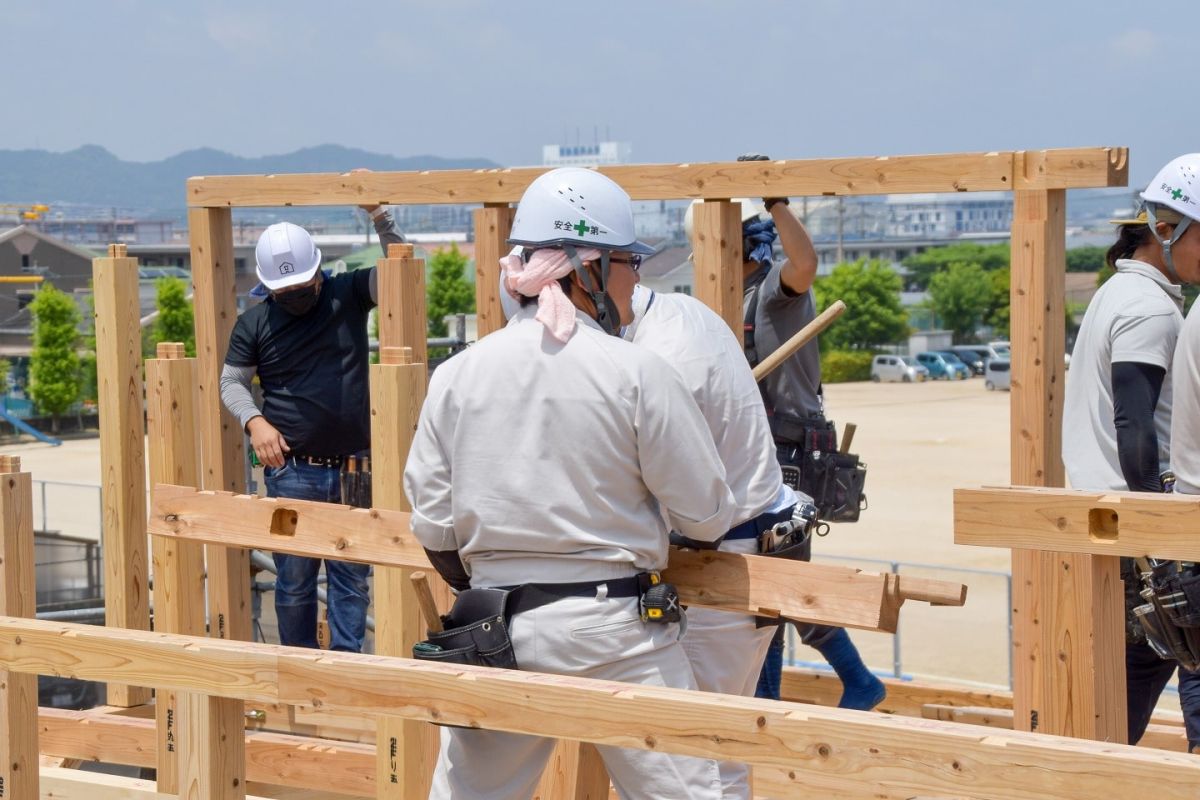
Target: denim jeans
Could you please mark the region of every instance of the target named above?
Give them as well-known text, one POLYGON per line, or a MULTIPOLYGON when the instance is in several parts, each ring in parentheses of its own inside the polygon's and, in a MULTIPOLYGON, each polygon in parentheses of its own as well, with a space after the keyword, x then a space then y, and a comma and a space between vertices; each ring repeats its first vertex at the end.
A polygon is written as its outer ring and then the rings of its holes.
MULTIPOLYGON (((322 559, 275 553, 273 557, 277 569, 275 603, 280 640, 283 645, 317 648, 317 581, 322 559)), ((325 560, 331 650, 360 652, 364 641, 369 595, 370 565, 329 560, 325 560)), ((313 465, 288 459, 282 468, 264 468, 264 480, 268 496, 336 503, 340 501, 340 474, 338 469, 313 465)))
POLYGON ((1130 744, 1136 744, 1145 732, 1161 693, 1178 667, 1178 683, 1181 706, 1190 750, 1200 747, 1200 671, 1194 672, 1182 668, 1174 661, 1161 659, 1148 645, 1126 643, 1128 735, 1130 744))

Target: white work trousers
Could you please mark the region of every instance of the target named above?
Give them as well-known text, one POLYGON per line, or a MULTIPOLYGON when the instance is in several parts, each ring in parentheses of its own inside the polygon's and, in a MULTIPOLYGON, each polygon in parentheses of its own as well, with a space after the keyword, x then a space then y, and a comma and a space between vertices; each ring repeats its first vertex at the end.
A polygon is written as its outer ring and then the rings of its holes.
MULTIPOLYGON (((699 690, 742 696, 754 696, 768 648, 776 630, 774 626, 757 628, 755 616, 693 607, 687 611, 688 628, 682 644, 691 664, 699 690)), ((720 761, 719 768, 722 786, 722 797, 726 800, 750 800, 749 767, 742 762, 720 761)), ((722 543, 720 550, 756 554, 759 545, 755 539, 741 539, 722 543)))
MULTIPOLYGON (((567 598, 515 616, 510 630, 518 665, 526 670, 655 686, 695 689, 696 685, 688 660, 677 639, 678 625, 641 622, 636 598, 606 598, 601 590, 596 597, 567 598)), ((443 728, 440 752, 430 795, 431 800, 528 800, 532 795, 554 746, 553 739, 493 731, 443 728)), ((719 768, 714 760, 644 750, 597 746, 616 791, 623 800, 718 800, 721 796, 719 768)))

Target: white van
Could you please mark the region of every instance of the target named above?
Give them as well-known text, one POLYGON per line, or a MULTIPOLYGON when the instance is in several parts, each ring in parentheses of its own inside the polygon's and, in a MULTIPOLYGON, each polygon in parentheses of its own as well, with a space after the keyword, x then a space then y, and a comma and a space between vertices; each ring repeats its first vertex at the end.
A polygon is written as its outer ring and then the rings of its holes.
POLYGON ((922 382, 928 379, 929 375, 928 369, 922 365, 918 364, 914 358, 910 357, 891 355, 876 355, 872 361, 871 370, 871 380, 875 382, 885 381, 916 382, 922 382))
POLYGON ((1011 361, 1006 358, 993 358, 986 363, 984 376, 986 390, 993 391, 998 389, 1005 390, 1011 390, 1011 361))

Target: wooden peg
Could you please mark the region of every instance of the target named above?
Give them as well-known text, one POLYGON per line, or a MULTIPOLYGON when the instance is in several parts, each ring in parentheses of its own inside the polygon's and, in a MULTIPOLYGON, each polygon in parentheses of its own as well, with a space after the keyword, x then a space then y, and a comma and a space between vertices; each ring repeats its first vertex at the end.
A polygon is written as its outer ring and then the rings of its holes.
POLYGON ((184 343, 174 342, 159 342, 156 348, 156 356, 160 359, 181 359, 186 357, 186 348, 184 343))
POLYGON ((391 259, 412 258, 414 254, 414 245, 405 243, 399 243, 397 244, 390 244, 387 249, 387 258, 391 259))
POLYGON ((20 463, 20 457, 11 455, 0 455, 0 473, 7 474, 21 472, 20 463))

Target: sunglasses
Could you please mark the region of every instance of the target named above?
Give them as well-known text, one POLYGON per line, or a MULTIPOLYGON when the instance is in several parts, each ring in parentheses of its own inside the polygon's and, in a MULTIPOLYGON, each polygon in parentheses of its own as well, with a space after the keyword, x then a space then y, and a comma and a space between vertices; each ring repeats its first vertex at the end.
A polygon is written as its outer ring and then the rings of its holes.
POLYGON ((610 263, 615 263, 627 265, 635 273, 639 272, 643 258, 641 254, 629 254, 628 258, 616 258, 610 257, 610 263))

